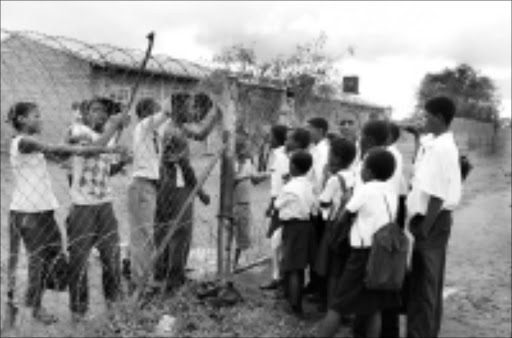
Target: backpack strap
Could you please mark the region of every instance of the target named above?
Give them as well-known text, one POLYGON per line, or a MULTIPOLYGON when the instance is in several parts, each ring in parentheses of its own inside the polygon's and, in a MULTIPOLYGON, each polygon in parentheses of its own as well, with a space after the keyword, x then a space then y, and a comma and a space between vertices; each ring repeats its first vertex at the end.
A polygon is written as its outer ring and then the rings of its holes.
MULTIPOLYGON (((343 176, 337 173, 335 175, 338 181, 340 186, 343 193, 344 195, 347 191, 347 188, 345 180, 343 176)), ((327 220, 331 220, 332 216, 337 212, 340 210, 335 210, 331 205, 331 209, 327 220)), ((339 207, 341 207, 340 205, 339 207)))
POLYGON ((394 221, 393 218, 390 208, 389 204, 386 198, 385 194, 383 194, 383 198, 386 205, 386 209, 387 209, 390 220, 390 222, 393 222, 394 221))

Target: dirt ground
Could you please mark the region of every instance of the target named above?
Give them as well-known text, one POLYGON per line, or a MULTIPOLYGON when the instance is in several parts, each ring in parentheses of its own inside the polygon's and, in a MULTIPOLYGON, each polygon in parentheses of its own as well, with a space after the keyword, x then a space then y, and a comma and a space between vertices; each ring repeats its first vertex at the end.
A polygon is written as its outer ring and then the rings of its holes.
MULTIPOLYGON (((463 202, 455 214, 453 231, 449 247, 447 268, 445 308, 442 337, 512 337, 511 318, 511 182, 510 131, 504 132, 505 145, 493 153, 485 148, 468 150, 475 168, 465 186, 463 202)), ((178 317, 178 335, 191 337, 210 336, 284 336, 311 336, 315 331, 320 316, 314 315, 307 322, 299 322, 284 314, 277 303, 270 295, 261 293, 257 287, 268 278, 268 268, 263 266, 237 277, 236 284, 243 294, 245 302, 233 308, 218 310, 203 306, 196 301, 188 288, 145 311, 114 314, 115 320, 105 315, 100 285, 100 270, 95 260, 91 259, 92 320, 80 327, 72 327, 69 322, 68 301, 67 294, 48 293, 44 300, 50 310, 62 319, 59 323, 50 327, 42 327, 32 322, 26 311, 22 311, 16 330, 5 332, 1 336, 129 336, 148 335, 162 314, 166 313, 178 317)), ((207 259, 213 263, 215 233, 215 206, 196 211, 196 246, 205 249, 204 253, 193 252, 195 265, 199 265, 207 259)), ((268 186, 262 185, 256 189, 254 206, 255 222, 254 236, 259 236, 254 243, 259 249, 251 254, 251 259, 268 249, 261 236, 265 226, 262 216, 266 201, 268 186)), ((2 288, 1 312, 3 318, 5 298, 6 224, 5 206, 6 186, 4 161, 2 161, 2 197, 1 282, 2 288)), ((218 183, 214 178, 207 182, 214 199, 218 183)), ((121 200, 115 209, 121 214, 125 213, 121 200)), ((349 337, 348 329, 342 329, 338 337, 349 337)), ((410 144, 403 143, 402 148, 406 154, 410 152, 410 144)), ((19 277, 22 281, 26 272, 21 268, 19 277)), ((19 290, 20 297, 23 290, 19 290)))

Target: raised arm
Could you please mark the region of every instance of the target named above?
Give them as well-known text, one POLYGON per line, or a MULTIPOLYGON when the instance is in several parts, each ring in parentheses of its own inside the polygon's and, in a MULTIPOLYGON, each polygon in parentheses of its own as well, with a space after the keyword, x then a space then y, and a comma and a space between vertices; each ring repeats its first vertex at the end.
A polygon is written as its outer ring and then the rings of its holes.
POLYGON ((206 121, 201 124, 188 124, 181 126, 182 129, 187 137, 198 141, 202 141, 206 139, 206 138, 211 132, 220 118, 221 114, 219 109, 214 106, 210 111, 206 119, 206 121))

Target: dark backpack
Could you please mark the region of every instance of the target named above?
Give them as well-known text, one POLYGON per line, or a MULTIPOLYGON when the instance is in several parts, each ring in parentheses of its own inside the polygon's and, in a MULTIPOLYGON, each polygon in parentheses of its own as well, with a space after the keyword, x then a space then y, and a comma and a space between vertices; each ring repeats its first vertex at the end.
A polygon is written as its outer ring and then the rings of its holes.
POLYGON ((374 234, 373 239, 370 256, 368 261, 365 282, 367 288, 373 290, 400 291, 402 287, 405 278, 407 267, 407 261, 409 245, 409 241, 404 232, 393 219, 387 200, 384 198, 390 218, 390 222, 385 225, 374 234))
POLYGON ((344 179, 341 175, 336 175, 339 181, 343 194, 339 207, 334 213, 334 218, 331 214, 327 223, 327 239, 329 247, 332 251, 337 252, 343 249, 343 245, 344 241, 348 239, 351 226, 350 224, 342 224, 340 221, 346 205, 354 193, 352 188, 347 188, 346 183, 344 179))
POLYGON ((333 255, 342 255, 348 252, 350 248, 348 244, 348 237, 350 226, 341 224, 339 221, 345 207, 352 194, 352 189, 347 189, 344 178, 340 175, 336 175, 342 191, 343 191, 343 196, 338 209, 336 210, 332 210, 326 223, 326 227, 318 249, 314 266, 315 271, 321 276, 327 277, 329 268, 333 255))

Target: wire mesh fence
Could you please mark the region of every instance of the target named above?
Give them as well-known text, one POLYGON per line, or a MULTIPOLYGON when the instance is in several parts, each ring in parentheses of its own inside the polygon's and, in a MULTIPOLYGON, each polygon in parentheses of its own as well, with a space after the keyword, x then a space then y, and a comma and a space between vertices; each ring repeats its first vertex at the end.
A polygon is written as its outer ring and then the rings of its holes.
MULTIPOLYGON (((207 280, 232 269, 225 266, 230 246, 235 249, 240 243, 226 241, 227 230, 221 226, 222 189, 226 190, 226 182, 219 164, 226 145, 225 130, 231 130, 248 145, 247 153, 256 172, 265 173, 269 153, 268 132, 275 123, 299 124, 312 115, 326 117, 333 127, 348 116, 360 125, 367 119, 388 114, 385 108, 344 100, 323 100, 316 98, 300 103, 288 102, 283 87, 236 81, 235 115, 219 118, 216 102, 202 84, 212 73, 211 69, 189 62, 159 55, 151 55, 144 69, 140 69, 144 52, 107 45, 94 45, 65 37, 54 37, 35 32, 18 32, 1 29, 1 46, 1 212, 2 316, 9 314, 8 295, 10 289, 16 304, 22 305, 24 291, 39 288, 27 278, 31 256, 53 264, 64 253, 70 265, 71 287, 65 292, 47 292, 43 304, 60 317, 67 318, 72 313, 100 313, 129 288, 127 281, 179 285, 188 277, 207 280), (35 109, 12 109, 19 102, 34 103, 40 113, 41 131, 28 113, 35 109), (98 149, 90 149, 87 155, 76 151, 94 146, 118 146, 115 153, 100 153, 98 149), (46 234, 53 234, 53 240, 44 240, 30 227, 47 229, 46 234), (15 243, 21 243, 18 261, 9 260, 14 254, 15 243), (129 111, 130 123, 119 117, 119 112, 129 111), (172 118, 157 112, 161 110, 173 110, 172 118), (39 244, 34 248, 27 245, 31 240, 39 244), (67 144, 65 151, 57 144, 67 144), (61 246, 63 250, 47 250, 61 246), (41 249, 44 254, 34 255, 41 249)), ((270 194, 269 181, 250 187, 250 206, 243 209, 243 221, 248 223, 249 240, 239 262, 242 269, 260 262, 270 254, 270 244, 266 236, 269 221, 265 216, 270 194)), ((48 335, 63 334, 47 329, 48 335)))
MULTIPOLYGON (((219 122, 212 128, 206 128, 200 122, 215 121, 211 116, 215 110, 206 96, 195 95, 194 88, 208 70, 192 63, 161 56, 152 56, 144 72, 134 102, 150 99, 159 104, 166 98, 174 97, 170 104, 175 111, 181 110, 179 121, 195 126, 186 135, 163 115, 148 119, 150 123, 137 127, 144 119, 137 118, 136 105, 127 108, 131 90, 140 76, 138 70, 143 53, 105 45, 93 45, 63 37, 54 37, 32 32, 17 32, 2 30, 1 57, 1 177, 2 323, 9 311, 5 301, 12 295, 15 304, 24 307, 23 293, 28 289, 36 294, 34 302, 39 303, 43 280, 48 283, 47 270, 34 273, 34 267, 54 262, 55 253, 47 251, 63 252, 70 264, 70 300, 65 293, 46 293, 43 303, 49 310, 60 315, 64 312, 61 305, 68 304, 75 313, 96 312, 117 297, 124 281, 120 273, 129 266, 123 259, 130 258, 133 276, 134 238, 140 240, 137 244, 154 250, 172 227, 178 228, 170 237, 170 244, 161 256, 168 258, 158 261, 162 269, 146 269, 141 272, 155 275, 156 279, 180 282, 187 271, 200 278, 212 277, 217 271, 217 216, 220 185, 218 159, 222 144, 219 122), (114 123, 109 114, 130 108, 131 123, 122 132, 117 144, 129 150, 120 154, 96 153, 85 156, 59 156, 56 145, 75 142, 83 147, 91 146, 114 123), (201 192, 185 211, 181 212, 198 181, 205 181, 201 192), (34 123, 32 118, 41 119, 41 134, 34 123), (34 103, 25 110, 19 102, 34 103), (155 163, 156 155, 162 153, 162 160, 155 163), (12 260, 9 271, 9 258, 20 257, 17 261, 12 260), (41 117, 32 116, 35 107, 41 117), (134 185, 134 175, 142 184, 134 185), (163 269, 165 276, 156 276, 163 269), (17 278, 11 278, 9 272, 13 272, 17 278), (45 279, 33 273, 45 274, 45 279), (173 223, 180 216, 179 224, 173 223)), ((145 256, 138 266, 151 265, 145 256)))

